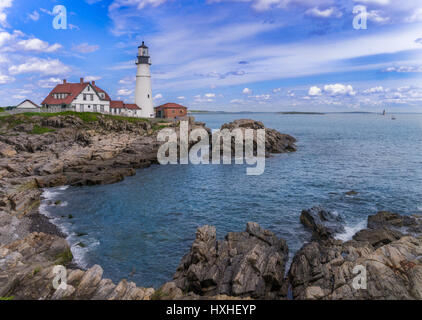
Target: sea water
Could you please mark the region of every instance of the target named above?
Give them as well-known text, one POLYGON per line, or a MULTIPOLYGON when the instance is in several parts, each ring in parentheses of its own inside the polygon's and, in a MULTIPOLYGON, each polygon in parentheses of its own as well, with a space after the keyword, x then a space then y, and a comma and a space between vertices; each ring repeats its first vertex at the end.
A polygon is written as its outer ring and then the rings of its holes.
POLYGON ((291 257, 310 238, 310 234, 298 221, 302 210, 319 204, 341 215, 346 222, 346 232, 336 237, 346 241, 358 230, 366 227, 367 216, 383 209, 404 214, 422 213, 422 114, 398 114, 393 122, 389 116, 366 114, 288 115, 264 113, 248 114, 195 114, 197 121, 204 121, 210 129, 220 128, 223 123, 242 118, 250 118, 261 121, 267 126, 297 137, 298 152, 276 155, 266 160, 265 174, 258 176, 247 176, 244 165, 179 165, 155 166, 137 171, 136 175, 116 184, 101 186, 58 188, 46 190, 41 210, 67 233, 77 263, 85 269, 97 263, 104 268, 104 276, 116 281, 126 278, 142 286, 159 286, 171 279, 181 259, 189 250, 198 227, 206 224, 216 226, 218 239, 222 239, 228 231, 244 231, 247 221, 254 221, 287 241, 291 257), (351 190, 358 191, 357 195, 349 196, 344 193, 351 190), (59 199, 60 205, 54 204, 59 199))

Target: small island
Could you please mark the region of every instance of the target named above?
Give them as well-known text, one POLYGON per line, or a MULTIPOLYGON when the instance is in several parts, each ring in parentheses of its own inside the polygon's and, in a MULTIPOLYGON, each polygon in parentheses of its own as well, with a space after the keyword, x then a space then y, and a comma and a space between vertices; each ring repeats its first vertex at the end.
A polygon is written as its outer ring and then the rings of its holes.
POLYGON ((292 111, 288 111, 286 112, 279 112, 276 114, 291 115, 325 115, 325 113, 315 112, 304 112, 292 111))

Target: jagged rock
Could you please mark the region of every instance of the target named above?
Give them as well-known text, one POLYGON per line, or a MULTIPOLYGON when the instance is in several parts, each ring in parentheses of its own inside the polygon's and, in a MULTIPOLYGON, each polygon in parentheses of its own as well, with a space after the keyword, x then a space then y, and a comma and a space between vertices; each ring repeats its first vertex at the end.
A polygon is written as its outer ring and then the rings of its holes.
MULTIPOLYGON (((280 133, 277 130, 266 128, 262 122, 256 121, 249 119, 239 119, 241 120, 236 120, 230 123, 224 124, 221 128, 221 130, 227 129, 231 132, 236 129, 240 129, 243 135, 243 145, 245 141, 245 129, 252 129, 254 130, 265 129, 265 150, 267 158, 271 153, 281 153, 292 152, 298 150, 295 144, 296 140, 295 138, 289 135, 280 133)), ((232 138, 231 150, 231 154, 235 156, 236 144, 236 140, 232 138)), ((257 144, 258 142, 256 134, 254 136, 254 155, 257 151, 257 144)), ((225 151, 222 144, 221 146, 221 152, 225 151)))
POLYGON ((102 268, 96 265, 86 271, 75 269, 67 269, 66 288, 53 289, 53 281, 56 275, 53 271, 56 264, 65 264, 71 260, 69 255, 70 249, 65 239, 55 236, 39 233, 33 233, 25 238, 4 246, 0 246, 0 296, 12 296, 16 299, 45 299, 60 300, 67 299, 71 300, 88 299, 114 299, 137 300, 149 300, 154 293, 154 289, 137 287, 134 283, 123 280, 116 286, 111 280, 102 278, 103 272, 102 268))
POLYGON ((271 298, 282 297, 286 295, 284 277, 284 272, 288 254, 288 249, 284 240, 278 238, 272 233, 259 227, 256 223, 249 222, 245 232, 228 233, 224 241, 216 241, 216 228, 209 226, 204 226, 198 229, 195 240, 189 253, 184 256, 174 276, 174 281, 178 287, 184 291, 192 291, 197 294, 207 296, 213 296, 223 294, 232 296, 245 297, 250 296, 254 298, 271 298))
POLYGON ((368 242, 376 249, 384 245, 388 244, 399 239, 404 235, 398 231, 393 230, 381 229, 376 230, 370 229, 365 229, 357 232, 353 237, 354 240, 359 241, 364 241, 368 242))
POLYGON ((382 211, 368 217, 368 229, 361 230, 354 235, 353 240, 344 243, 339 240, 330 239, 312 242, 304 245, 294 258, 289 273, 289 278, 292 288, 294 299, 422 299, 422 242, 419 216, 404 216, 394 213, 382 211), (353 285, 353 280, 358 275, 352 271, 357 266, 363 266, 367 274, 367 289, 356 289, 353 285), (398 229, 408 231, 419 238, 403 235, 398 229))
POLYGON ((422 216, 418 215, 414 215, 410 216, 406 215, 401 215, 391 212, 381 211, 376 214, 368 217, 368 228, 373 229, 392 229, 411 234, 416 235, 422 233, 422 216))
POLYGON ((351 196, 359 194, 358 193, 358 192, 354 190, 351 190, 347 192, 346 191, 345 195, 351 196))
POLYGON ((368 244, 361 244, 351 241, 344 244, 340 241, 330 240, 326 242, 312 242, 306 245, 295 255, 289 274, 294 299, 422 299, 422 240, 411 237, 404 237, 399 240, 383 246, 375 250, 368 244), (353 285, 353 281, 358 274, 352 271, 357 266, 362 266, 366 269, 367 283, 367 289, 362 289, 353 285))
POLYGON ((323 209, 322 207, 317 206, 310 209, 304 210, 302 212, 300 218, 301 223, 306 227, 313 231, 313 239, 325 239, 332 238, 336 234, 344 232, 344 226, 342 225, 344 222, 340 215, 334 213, 323 209))

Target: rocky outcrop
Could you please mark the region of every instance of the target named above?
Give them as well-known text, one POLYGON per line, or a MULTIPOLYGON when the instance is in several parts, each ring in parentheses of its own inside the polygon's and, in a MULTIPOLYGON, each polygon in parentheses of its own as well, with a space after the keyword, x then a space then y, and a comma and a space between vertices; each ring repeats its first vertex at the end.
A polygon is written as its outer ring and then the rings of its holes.
POLYGON ((310 229, 313 233, 313 239, 321 240, 320 239, 326 240, 333 237, 337 234, 344 232, 343 220, 340 215, 326 210, 319 206, 317 206, 310 209, 304 210, 302 212, 300 218, 301 223, 306 227, 310 229))
POLYGON ((150 300, 156 290, 152 288, 140 288, 133 283, 123 280, 116 286, 111 280, 103 278, 103 271, 101 267, 96 265, 86 271, 75 269, 67 269, 66 275, 57 282, 59 285, 64 278, 67 287, 55 289, 53 283, 58 274, 54 270, 56 265, 68 265, 72 259, 69 246, 63 238, 42 233, 33 233, 23 239, 0 247, 0 297, 12 297, 16 299, 48 299, 57 300, 70 299, 74 300, 83 299, 116 300, 150 300))
POLYGON ((288 256, 288 248, 284 240, 277 238, 272 232, 262 229, 258 224, 249 222, 245 232, 236 232, 228 233, 223 241, 217 241, 215 227, 205 226, 198 229, 195 240, 189 253, 184 256, 174 276, 174 284, 183 291, 191 292, 203 296, 225 295, 239 297, 249 297, 261 299, 267 298, 281 298, 286 296, 287 285, 284 279, 285 267, 288 256))
MULTIPOLYGON (((224 124, 221 128, 221 130, 227 129, 231 132, 236 129, 238 129, 242 132, 243 136, 243 146, 245 139, 245 129, 251 129, 255 130, 264 129, 265 131, 265 152, 267 157, 274 153, 282 153, 293 152, 297 150, 296 142, 295 138, 289 135, 281 133, 274 129, 266 128, 262 122, 256 121, 249 119, 239 119, 241 120, 236 120, 230 123, 224 124)), ((234 155, 236 147, 236 141, 233 136, 231 147, 231 154, 234 155)), ((258 138, 255 133, 254 138, 254 153, 256 156, 257 148, 257 144, 258 138)), ((223 146, 221 146, 221 152, 223 152, 223 146)))
POLYGON ((351 241, 343 242, 332 238, 322 239, 305 244, 295 256, 288 275, 292 290, 293 298, 298 299, 422 299, 422 241, 421 234, 405 235, 395 229, 399 227, 407 226, 413 232, 418 230, 419 217, 413 216, 403 216, 391 213, 379 212, 378 214, 368 217, 368 228, 357 232, 351 241), (360 274, 359 268, 366 270, 366 290, 354 285, 355 278, 360 274))

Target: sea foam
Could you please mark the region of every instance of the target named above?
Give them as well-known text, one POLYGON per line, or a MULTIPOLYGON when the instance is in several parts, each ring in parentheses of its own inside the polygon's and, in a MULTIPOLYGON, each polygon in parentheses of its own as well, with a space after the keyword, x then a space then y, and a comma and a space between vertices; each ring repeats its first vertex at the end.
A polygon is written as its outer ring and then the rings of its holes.
POLYGON ((345 231, 342 233, 336 235, 335 238, 336 239, 344 241, 348 241, 351 240, 354 235, 359 231, 366 228, 367 226, 367 222, 368 221, 364 220, 353 226, 345 226, 345 231))

